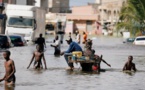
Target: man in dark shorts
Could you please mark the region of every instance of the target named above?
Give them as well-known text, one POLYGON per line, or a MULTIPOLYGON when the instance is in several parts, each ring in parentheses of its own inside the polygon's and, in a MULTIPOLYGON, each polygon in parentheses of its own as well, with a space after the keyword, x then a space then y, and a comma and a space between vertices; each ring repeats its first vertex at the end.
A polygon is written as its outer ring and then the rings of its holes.
POLYGON ((39 45, 41 50, 44 51, 44 45, 46 48, 45 38, 42 37, 42 34, 40 34, 38 39, 36 40, 36 44, 38 44, 39 45))
POLYGON ((41 50, 39 45, 36 46, 37 50, 37 51, 34 52, 32 58, 28 67, 27 66, 27 70, 30 66, 34 59, 35 57, 34 67, 35 69, 39 69, 43 68, 41 59, 43 58, 44 66, 45 64, 45 69, 47 69, 46 62, 44 55, 44 54, 41 50))
POLYGON ((14 73, 16 72, 15 67, 14 61, 10 59, 10 55, 11 55, 10 51, 4 51, 3 56, 6 61, 4 63, 5 68, 6 72, 5 76, 1 79, 0 78, 0 82, 4 80, 5 80, 5 85, 14 85, 16 80, 14 73))
POLYGON ((123 68, 123 71, 127 70, 128 71, 132 71, 130 70, 136 71, 136 67, 134 63, 132 62, 133 58, 133 56, 129 56, 128 59, 128 60, 125 64, 123 68))

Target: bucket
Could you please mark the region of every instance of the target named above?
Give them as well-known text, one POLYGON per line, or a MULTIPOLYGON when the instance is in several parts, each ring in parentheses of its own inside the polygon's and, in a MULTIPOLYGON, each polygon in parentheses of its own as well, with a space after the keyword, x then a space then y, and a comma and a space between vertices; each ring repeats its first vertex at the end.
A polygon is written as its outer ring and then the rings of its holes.
POLYGON ((72 55, 78 57, 79 59, 82 55, 82 52, 80 51, 76 51, 72 52, 72 55))

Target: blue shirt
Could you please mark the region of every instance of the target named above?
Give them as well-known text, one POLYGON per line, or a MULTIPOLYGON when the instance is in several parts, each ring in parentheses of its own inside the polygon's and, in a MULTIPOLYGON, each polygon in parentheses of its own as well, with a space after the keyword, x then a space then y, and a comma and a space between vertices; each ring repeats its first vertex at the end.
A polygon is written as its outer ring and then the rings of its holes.
POLYGON ((71 42, 68 50, 64 52, 66 53, 70 53, 74 51, 82 51, 82 49, 79 44, 75 42, 71 42))

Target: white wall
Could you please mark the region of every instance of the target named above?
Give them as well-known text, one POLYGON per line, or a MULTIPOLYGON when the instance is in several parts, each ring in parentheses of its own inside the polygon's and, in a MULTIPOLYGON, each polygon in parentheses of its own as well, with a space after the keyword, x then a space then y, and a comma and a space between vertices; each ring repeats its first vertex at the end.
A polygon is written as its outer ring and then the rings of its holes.
POLYGON ((96 2, 97 4, 101 4, 101 0, 96 0, 96 2))

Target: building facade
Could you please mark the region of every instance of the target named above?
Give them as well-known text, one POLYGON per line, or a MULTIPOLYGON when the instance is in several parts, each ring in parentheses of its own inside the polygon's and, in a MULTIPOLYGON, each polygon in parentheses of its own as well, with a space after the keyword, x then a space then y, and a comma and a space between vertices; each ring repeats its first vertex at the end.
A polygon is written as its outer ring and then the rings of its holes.
POLYGON ((115 26, 119 19, 119 15, 121 7, 122 7, 123 3, 125 3, 126 0, 96 0, 95 3, 96 4, 98 5, 97 11, 99 12, 99 22, 101 23, 103 32, 103 34, 105 30, 105 33, 111 34, 112 35, 114 29, 115 31, 115 26))
POLYGON ((82 6, 72 7, 72 14, 68 14, 67 16, 67 20, 69 21, 73 21, 74 25, 73 30, 74 33, 76 29, 77 31, 78 29, 81 33, 82 32, 84 31, 90 33, 88 34, 93 34, 95 33, 100 34, 100 30, 101 31, 98 26, 99 25, 98 22, 99 17, 98 16, 98 12, 92 7, 94 6, 88 5, 86 6, 82 6))
POLYGON ((69 0, 49 0, 49 8, 50 12, 55 13, 66 13, 69 9, 69 0))
POLYGON ((101 5, 98 7, 99 13, 100 11, 101 22, 103 25, 103 22, 109 22, 113 24, 113 23, 117 22, 117 21, 119 17, 119 13, 123 3, 126 1, 124 0, 102 0, 100 1, 101 5))

